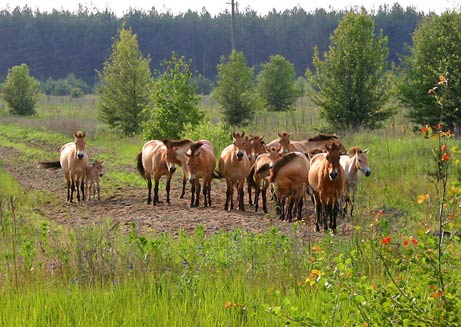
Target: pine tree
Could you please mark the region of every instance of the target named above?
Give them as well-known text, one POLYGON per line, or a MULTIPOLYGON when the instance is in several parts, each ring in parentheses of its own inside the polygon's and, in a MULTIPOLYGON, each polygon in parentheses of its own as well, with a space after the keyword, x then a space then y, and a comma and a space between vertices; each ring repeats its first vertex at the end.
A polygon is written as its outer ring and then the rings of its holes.
POLYGON ((103 71, 98 73, 100 81, 99 93, 100 97, 98 105, 100 119, 114 129, 119 131, 128 136, 141 132, 141 123, 144 119, 143 110, 150 105, 152 92, 153 80, 149 66, 150 62, 150 57, 144 58, 139 48, 136 35, 130 30, 123 27, 120 31, 118 39, 113 43, 111 55, 104 64, 103 71))

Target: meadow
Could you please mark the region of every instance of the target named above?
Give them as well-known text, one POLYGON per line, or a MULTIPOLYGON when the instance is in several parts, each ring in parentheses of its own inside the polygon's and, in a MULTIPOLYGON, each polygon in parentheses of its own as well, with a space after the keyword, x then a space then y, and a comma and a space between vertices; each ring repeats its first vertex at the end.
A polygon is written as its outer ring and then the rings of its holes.
MULTIPOLYGON (((27 188, 28 181, 15 179, 14 167, 49 159, 51 152, 70 140, 75 130, 84 129, 94 152, 107 163, 107 172, 103 180, 104 197, 109 198, 118 190, 126 188, 145 189, 145 184, 130 167, 143 142, 139 137, 122 138, 97 121, 96 97, 88 96, 81 99, 60 97, 42 98, 36 115, 32 117, 14 117, 6 114, 4 106, 0 107, 0 299, 0 326, 9 326, 390 326, 461 326, 461 298, 457 287, 461 281, 459 234, 459 159, 457 139, 447 139, 451 157, 445 198, 441 198, 441 188, 431 173, 438 169, 433 154, 438 145, 436 138, 426 138, 407 121, 402 109, 380 130, 337 131, 347 147, 357 145, 370 150, 371 177, 360 179, 355 215, 347 221, 354 228, 345 235, 318 234, 306 236, 302 222, 273 226, 256 234, 235 225, 232 230, 216 230, 210 234, 206 226, 198 226, 192 233, 179 230, 175 233, 139 230, 134 223, 124 230, 109 217, 96 224, 82 224, 70 227, 55 220, 46 208, 53 202, 65 206, 63 195, 44 189, 27 188), (438 244, 439 213, 441 209, 446 238, 438 244), (11 156, 1 156, 14 150, 14 165, 11 156)), ((301 139, 326 130, 317 110, 306 98, 299 100, 294 112, 273 114, 259 113, 253 123, 244 129, 249 133, 263 135, 268 143, 283 129, 293 132, 292 139, 301 139)), ((201 105, 212 121, 219 120, 217 104, 205 97, 201 105)))

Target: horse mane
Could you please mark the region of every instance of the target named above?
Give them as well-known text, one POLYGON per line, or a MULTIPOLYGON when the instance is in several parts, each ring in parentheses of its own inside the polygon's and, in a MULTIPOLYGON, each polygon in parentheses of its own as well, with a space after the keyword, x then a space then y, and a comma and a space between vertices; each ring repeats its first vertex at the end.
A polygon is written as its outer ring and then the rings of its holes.
POLYGON ((298 156, 298 154, 294 152, 291 152, 281 158, 274 163, 272 169, 273 167, 273 173, 271 178, 271 182, 274 182, 280 169, 287 164, 293 160, 298 156))
POLYGON ((338 139, 337 135, 331 134, 323 134, 321 133, 308 139, 308 141, 314 142, 315 141, 321 141, 333 139, 338 139))
POLYGON ((193 143, 190 147, 191 154, 192 154, 203 145, 203 143, 199 141, 200 142, 197 142, 193 143))
POLYGON ((356 146, 349 148, 349 157, 353 157, 356 153, 360 153, 359 154, 363 152, 360 147, 356 146))
POLYGON ((189 139, 184 139, 182 140, 170 140, 170 144, 174 147, 179 147, 189 143, 192 143, 193 141, 189 139))

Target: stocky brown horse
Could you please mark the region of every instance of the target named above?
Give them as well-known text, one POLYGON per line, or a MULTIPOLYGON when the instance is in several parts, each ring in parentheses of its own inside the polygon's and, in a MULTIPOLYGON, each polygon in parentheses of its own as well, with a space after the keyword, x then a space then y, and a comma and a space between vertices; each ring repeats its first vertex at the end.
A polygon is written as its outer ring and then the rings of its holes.
POLYGON ((214 152, 214 147, 210 141, 202 140, 203 141, 196 142, 192 144, 186 154, 187 158, 188 177, 191 184, 191 198, 190 207, 199 207, 199 199, 201 187, 200 180, 202 177, 203 181, 203 185, 204 207, 211 206, 211 182, 216 163, 214 152))
POLYGON ((175 165, 177 162, 176 153, 173 142, 166 140, 161 141, 157 140, 150 140, 143 145, 142 152, 137 155, 137 168, 142 177, 146 179, 148 183, 148 198, 147 203, 152 203, 154 206, 159 203, 158 191, 160 178, 165 175, 167 176, 166 191, 167 194, 166 201, 170 205, 170 188, 172 176, 176 169, 175 165), (152 176, 154 179, 155 184, 154 189, 154 196, 153 201, 151 196, 152 184, 152 176))
POLYGON ((247 139, 244 132, 240 133, 234 131, 232 135, 233 137, 233 143, 225 148, 221 153, 218 166, 219 174, 226 179, 227 188, 226 197, 225 210, 233 210, 233 197, 234 185, 237 185, 238 195, 238 202, 240 210, 244 211, 244 193, 243 189, 245 180, 250 171, 250 162, 245 150, 247 139))
POLYGON ((322 220, 326 232, 330 227, 334 232, 336 229, 336 220, 339 209, 339 201, 345 186, 345 174, 344 170, 340 164, 340 144, 334 141, 326 147, 327 153, 320 153, 314 156, 310 161, 309 182, 309 186, 313 195, 316 215, 316 231, 320 231, 320 224, 322 220), (329 217, 329 225, 326 223, 329 217))
POLYGON ((347 205, 350 204, 350 216, 352 216, 354 207, 355 199, 355 194, 357 190, 357 186, 361 172, 367 177, 371 175, 371 170, 369 166, 368 153, 368 149, 362 150, 358 147, 352 147, 349 151, 349 156, 345 155, 340 155, 340 163, 343 168, 345 172, 346 180, 346 185, 344 195, 342 213, 344 217, 347 213, 347 205))
POLYGON ((336 141, 341 145, 340 153, 346 153, 346 149, 345 149, 337 135, 331 134, 319 134, 306 140, 296 141, 291 140, 290 138, 292 134, 288 132, 284 131, 278 133, 279 138, 272 141, 267 145, 269 147, 273 145, 278 143, 281 147, 281 151, 285 154, 290 152, 297 151, 307 154, 308 153, 312 155, 318 152, 322 152, 326 146, 332 141, 336 141))
POLYGON ((259 208, 259 195, 262 194, 262 205, 264 213, 267 213, 267 190, 270 184, 270 170, 266 170, 262 167, 272 167, 273 163, 279 158, 280 146, 278 147, 274 146, 270 148, 268 153, 262 153, 257 157, 255 162, 251 168, 249 176, 247 180, 248 184, 251 184, 255 189, 255 199, 254 204, 255 208, 255 212, 257 212, 259 208))
POLYGON ((274 187, 274 194, 276 199, 277 205, 276 211, 280 219, 287 219, 291 222, 294 215, 300 220, 301 216, 304 196, 308 187, 309 161, 304 153, 294 151, 296 152, 291 152, 277 160, 273 165, 270 180, 274 187))
POLYGON ((39 164, 43 168, 57 168, 61 167, 64 171, 67 184, 67 202, 70 203, 73 201, 73 195, 76 187, 77 191, 77 201, 80 201, 80 190, 82 194, 82 201, 85 201, 84 183, 86 171, 89 159, 85 149, 85 133, 81 131, 78 131, 74 133, 75 140, 74 142, 70 142, 62 146, 60 150, 60 160, 53 162, 43 162, 39 164))
MULTIPOLYGON (((259 136, 255 135, 257 136, 250 136, 250 137, 246 144, 245 149, 246 152, 250 161, 250 166, 252 167, 253 166, 255 162, 257 157, 262 154, 267 152, 264 142, 264 136, 259 136)), ((252 191, 252 187, 253 187, 251 183, 247 183, 248 197, 249 205, 253 205, 252 191)))

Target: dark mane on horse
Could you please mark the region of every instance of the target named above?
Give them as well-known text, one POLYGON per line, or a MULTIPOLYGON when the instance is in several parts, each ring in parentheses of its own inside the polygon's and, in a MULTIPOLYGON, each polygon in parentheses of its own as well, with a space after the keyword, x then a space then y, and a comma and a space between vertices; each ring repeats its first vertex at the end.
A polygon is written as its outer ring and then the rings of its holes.
POLYGON ((274 163, 273 168, 273 174, 272 172, 271 182, 275 181, 275 180, 280 169, 288 163, 290 162, 297 157, 298 154, 294 152, 290 153, 289 153, 278 160, 274 163))
POLYGON ((308 139, 308 141, 314 142, 315 141, 321 141, 333 139, 338 139, 338 137, 336 135, 332 134, 323 134, 321 133, 308 139))
POLYGON ((175 147, 179 147, 189 143, 192 143, 193 141, 189 139, 185 139, 181 140, 170 140, 170 142, 171 146, 175 147))
POLYGON ((360 147, 356 146, 349 148, 349 156, 352 157, 357 153, 359 153, 359 154, 363 152, 360 147))
POLYGON ((197 142, 193 143, 190 147, 190 150, 192 154, 204 144, 201 142, 197 142))

